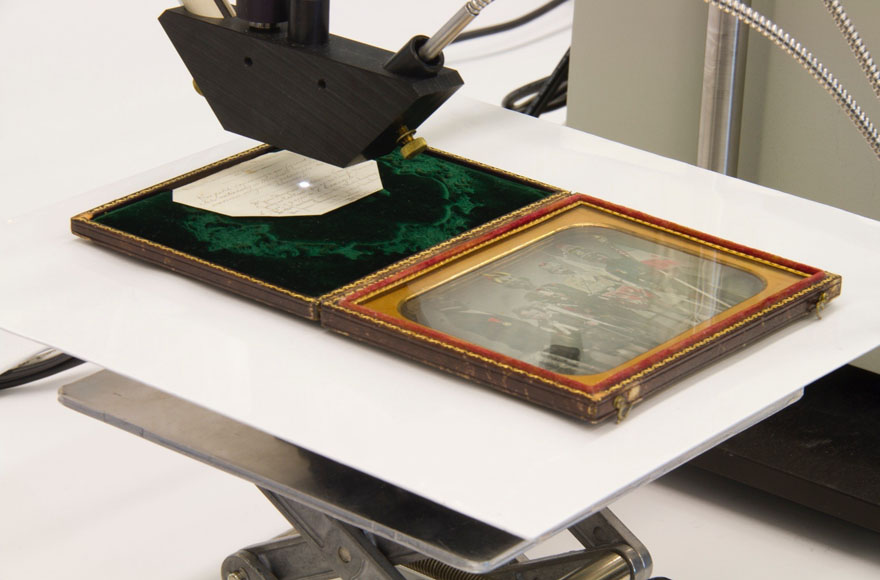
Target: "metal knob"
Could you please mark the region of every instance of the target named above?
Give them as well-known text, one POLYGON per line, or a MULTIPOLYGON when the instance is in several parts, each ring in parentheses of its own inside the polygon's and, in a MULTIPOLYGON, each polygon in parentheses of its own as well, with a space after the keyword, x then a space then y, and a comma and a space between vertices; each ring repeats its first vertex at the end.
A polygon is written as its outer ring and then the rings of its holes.
POLYGON ((428 146, 426 140, 421 137, 414 137, 415 131, 409 129, 404 125, 399 130, 399 136, 397 141, 401 148, 401 155, 408 160, 424 152, 428 146))

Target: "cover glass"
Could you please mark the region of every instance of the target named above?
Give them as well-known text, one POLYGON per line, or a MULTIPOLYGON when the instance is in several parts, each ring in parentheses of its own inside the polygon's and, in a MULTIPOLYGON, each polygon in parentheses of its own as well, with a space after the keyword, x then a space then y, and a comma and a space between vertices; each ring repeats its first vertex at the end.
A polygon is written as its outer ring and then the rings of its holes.
POLYGON ((425 328, 469 349, 489 352, 568 377, 589 389, 605 379, 675 349, 694 336, 733 319, 808 277, 808 273, 628 216, 620 215, 580 201, 435 263, 355 299, 357 305, 409 330, 425 328))

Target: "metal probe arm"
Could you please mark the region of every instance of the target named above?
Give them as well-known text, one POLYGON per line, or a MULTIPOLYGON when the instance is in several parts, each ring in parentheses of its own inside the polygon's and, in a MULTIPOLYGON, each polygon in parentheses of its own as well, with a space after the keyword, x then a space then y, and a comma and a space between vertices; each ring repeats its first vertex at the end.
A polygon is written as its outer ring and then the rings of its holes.
POLYGON ((346 166, 364 157, 371 158, 390 152, 400 143, 412 140, 411 133, 463 84, 458 72, 444 67, 442 52, 426 62, 418 53, 427 38, 415 36, 397 54, 349 39, 329 34, 329 0, 239 0, 236 15, 225 14, 221 19, 197 15, 183 7, 167 10, 158 19, 193 77, 196 86, 225 129, 285 149, 338 166, 346 166))

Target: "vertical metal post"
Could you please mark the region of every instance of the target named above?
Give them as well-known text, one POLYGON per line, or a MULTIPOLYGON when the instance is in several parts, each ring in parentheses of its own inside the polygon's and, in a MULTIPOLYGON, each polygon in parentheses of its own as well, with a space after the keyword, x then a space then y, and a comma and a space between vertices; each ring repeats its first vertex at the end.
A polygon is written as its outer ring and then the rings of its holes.
POLYGON ((735 175, 737 170, 743 98, 748 29, 733 16, 726 14, 714 7, 710 7, 707 28, 697 160, 697 165, 728 175, 735 175))

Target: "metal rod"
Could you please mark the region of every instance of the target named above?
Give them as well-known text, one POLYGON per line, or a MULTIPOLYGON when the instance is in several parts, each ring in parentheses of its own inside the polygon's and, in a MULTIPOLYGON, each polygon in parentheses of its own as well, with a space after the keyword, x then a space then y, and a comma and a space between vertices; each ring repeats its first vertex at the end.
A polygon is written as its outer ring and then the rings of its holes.
POLYGON ((737 171, 743 99, 748 30, 736 17, 725 13, 714 7, 710 7, 707 28, 697 159, 697 165, 728 175, 735 175, 737 171))
POLYGON ((625 559, 617 553, 609 552, 596 561, 563 577, 561 580, 631 580, 630 568, 625 559))
MULTIPOLYGON (((225 3, 218 4, 216 0, 180 0, 180 2, 187 11, 195 15, 211 18, 223 18, 230 14, 225 14, 221 6, 225 8, 229 11, 229 6, 225 3)), ((234 16, 236 12, 232 11, 231 15, 234 16)))
POLYGON ((422 46, 419 50, 419 57, 426 62, 430 62, 440 55, 443 49, 451 43, 483 9, 494 0, 469 0, 464 6, 431 37, 422 46))

